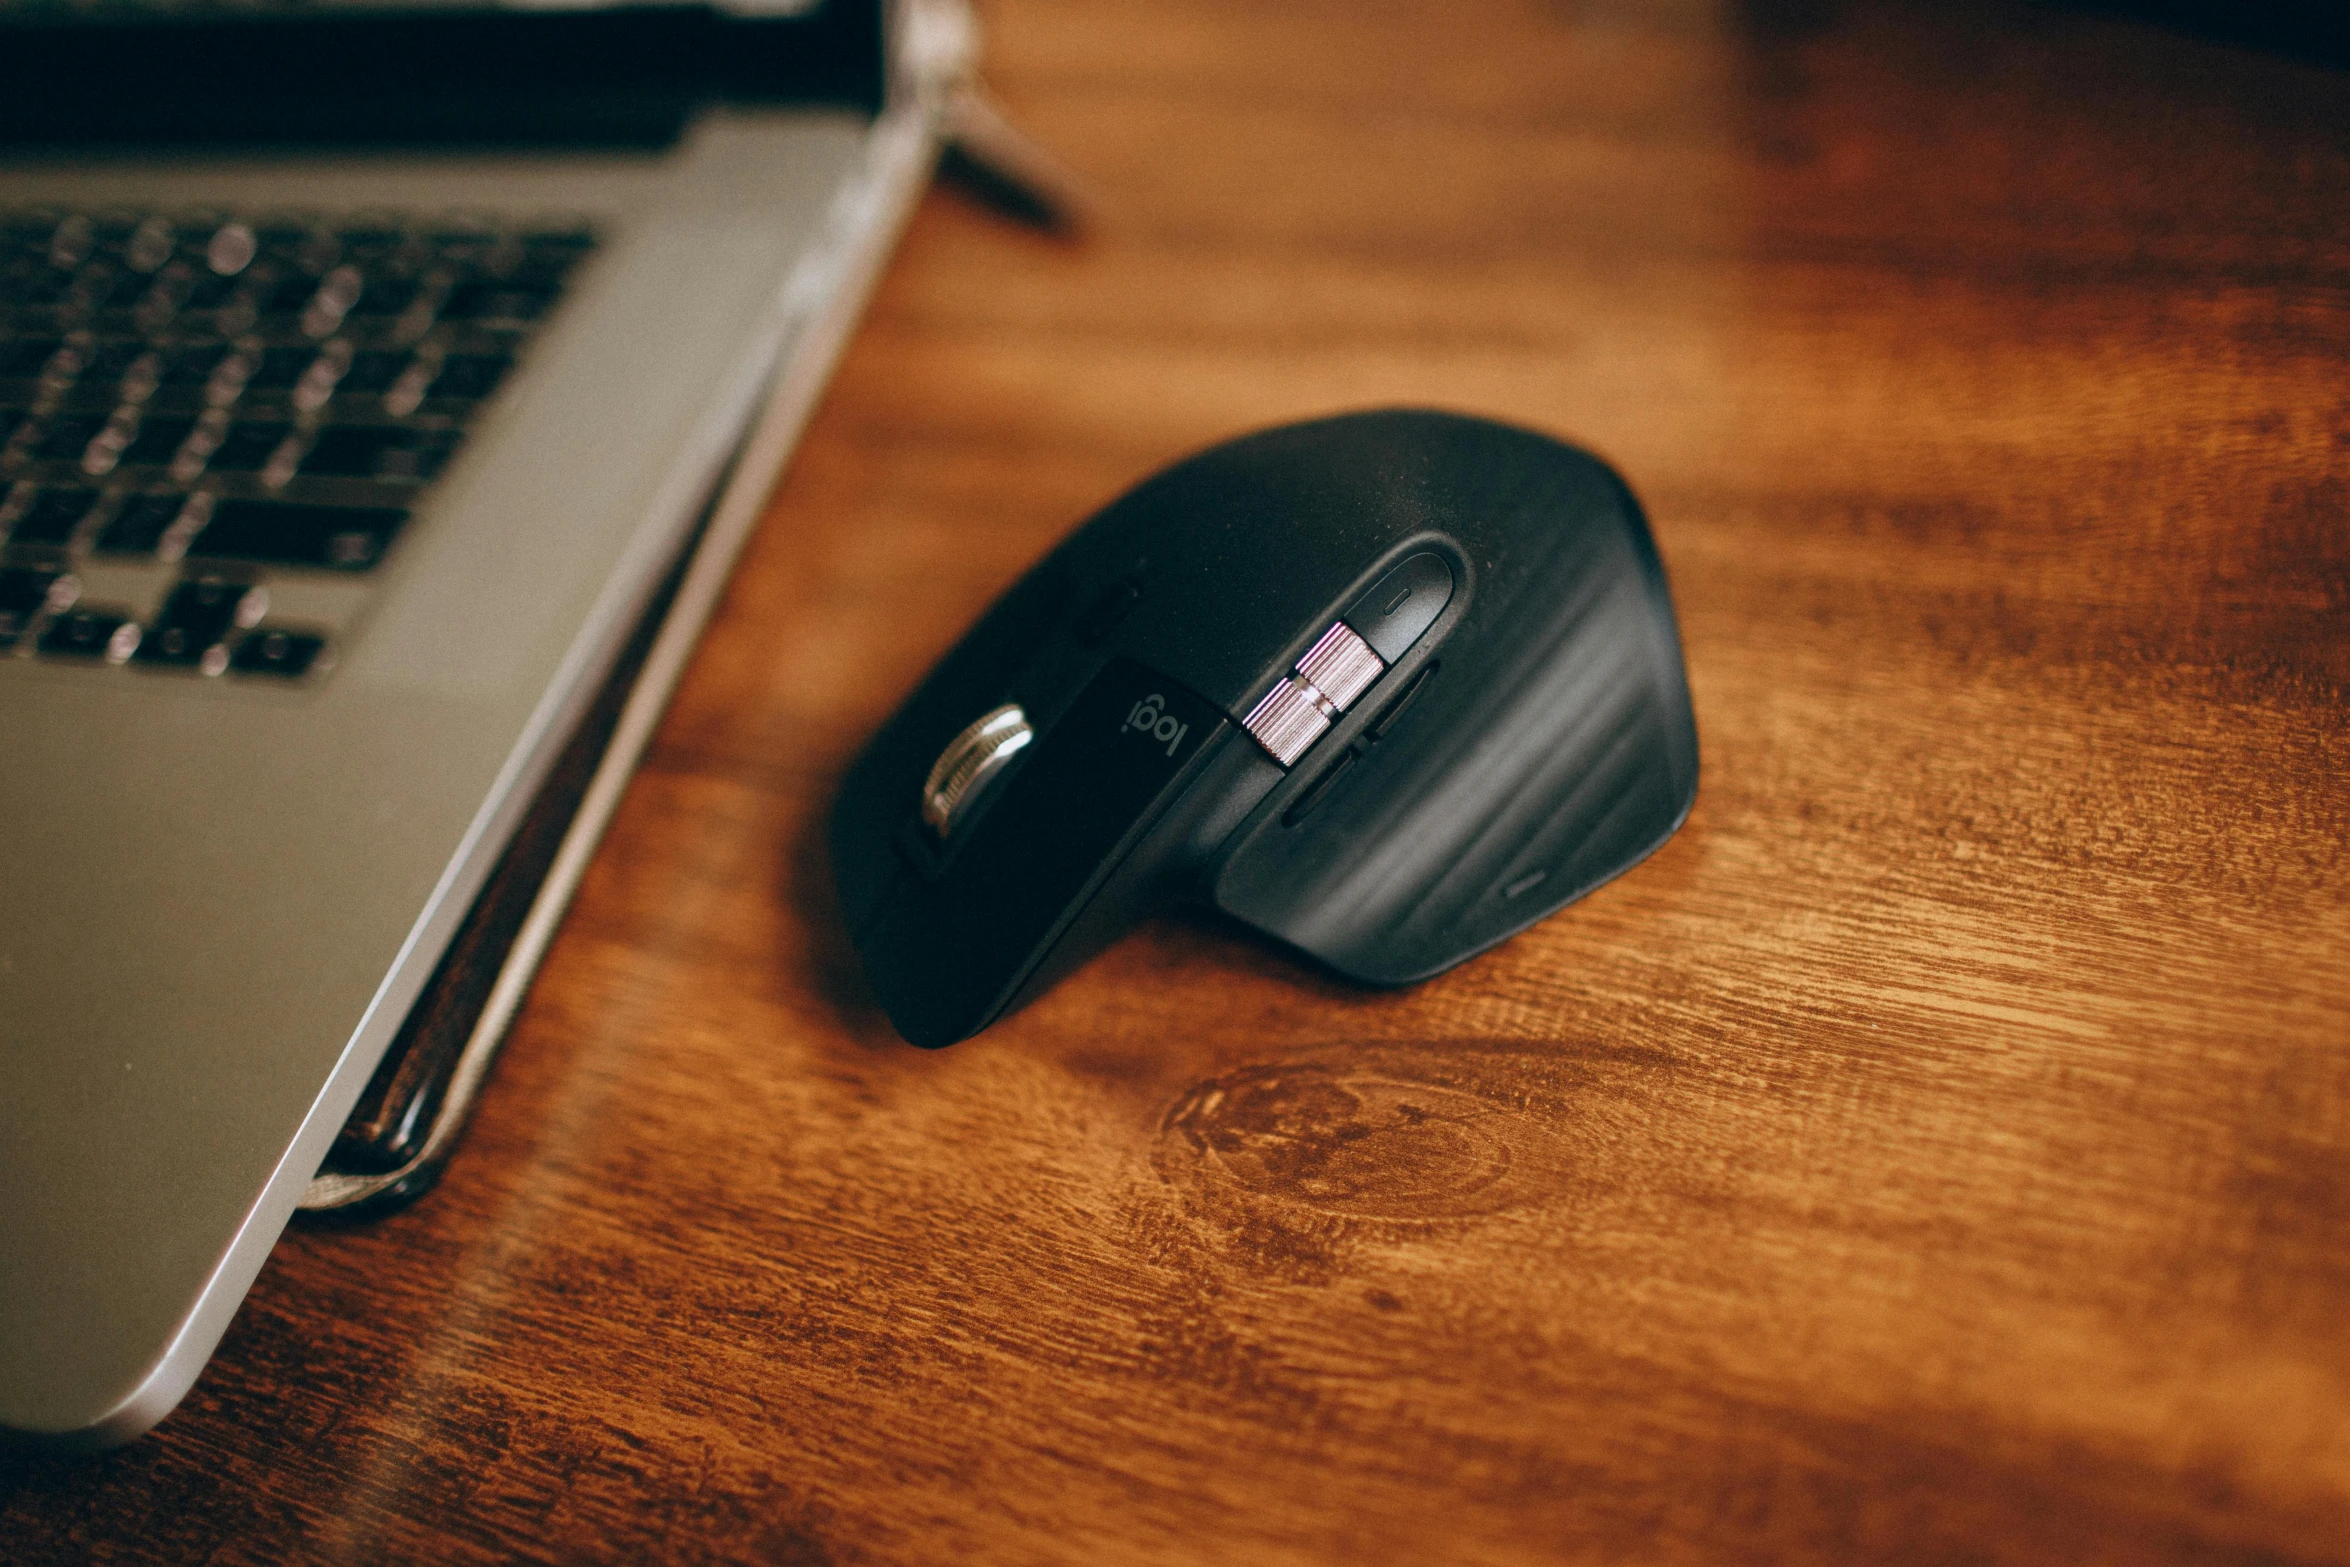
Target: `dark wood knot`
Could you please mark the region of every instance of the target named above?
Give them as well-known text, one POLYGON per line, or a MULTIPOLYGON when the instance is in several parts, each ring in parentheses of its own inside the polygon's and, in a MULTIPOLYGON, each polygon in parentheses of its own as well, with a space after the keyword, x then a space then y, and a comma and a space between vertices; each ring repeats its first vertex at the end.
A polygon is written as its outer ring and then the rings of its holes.
POLYGON ((1460 1089, 1419 1081, 1394 1071, 1320 1063, 1278 1063, 1239 1068, 1195 1085, 1170 1109, 1162 1125, 1163 1146, 1181 1162, 1215 1173, 1254 1192, 1340 1215, 1370 1218, 1425 1219, 1485 1213, 1507 1205, 1517 1114, 1509 1107, 1460 1089))

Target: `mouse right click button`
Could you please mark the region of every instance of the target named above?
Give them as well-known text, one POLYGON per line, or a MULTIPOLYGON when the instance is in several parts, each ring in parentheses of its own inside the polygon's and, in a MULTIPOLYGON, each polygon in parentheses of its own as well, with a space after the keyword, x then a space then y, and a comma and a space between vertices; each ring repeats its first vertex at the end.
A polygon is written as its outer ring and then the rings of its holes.
POLYGON ((1455 588, 1454 574, 1441 553, 1420 550, 1396 564, 1344 611, 1342 617, 1389 666, 1397 662, 1443 612, 1455 588))

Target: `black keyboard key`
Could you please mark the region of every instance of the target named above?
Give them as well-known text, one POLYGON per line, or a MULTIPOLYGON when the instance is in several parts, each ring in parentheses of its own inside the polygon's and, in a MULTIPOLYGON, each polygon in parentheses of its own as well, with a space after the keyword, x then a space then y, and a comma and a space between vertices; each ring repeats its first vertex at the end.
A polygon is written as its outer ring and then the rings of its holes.
POLYGON ((145 275, 112 263, 97 263, 86 268, 75 280, 69 294, 71 302, 89 311, 123 309, 134 303, 148 288, 151 280, 145 275))
POLYGON ((419 429, 397 426, 352 426, 331 426, 320 433, 298 469, 304 475, 327 477, 353 477, 405 482, 423 481, 437 475, 462 438, 459 431, 419 429))
POLYGON ((89 350, 79 380, 81 387, 101 390, 121 381, 128 371, 153 350, 147 342, 137 338, 116 338, 98 342, 89 350))
POLYGON ((47 604, 60 573, 46 568, 15 567, 0 569, 0 649, 13 646, 47 604))
POLYGON ((53 306, 63 299, 71 288, 75 274, 71 270, 55 268, 44 257, 17 263, 0 273, 0 303, 22 306, 53 306))
POLYGON ((79 658, 101 658, 118 663, 129 657, 140 641, 140 628, 123 612, 93 607, 76 609, 53 618, 39 641, 38 648, 43 655, 79 658))
POLYGON ((449 356, 428 388, 430 397, 476 400, 487 397, 498 385, 514 364, 513 356, 505 354, 459 354, 449 356))
POLYGON ((165 535, 186 509, 189 498, 186 494, 166 492, 131 496, 121 507, 99 537, 96 547, 100 553, 130 555, 154 555, 165 535))
POLYGON ((281 391, 293 387, 317 355, 317 349, 309 345, 268 348, 261 354, 256 368, 246 384, 248 391, 260 390, 281 391))
POLYGON ((405 509, 346 507, 283 501, 232 499, 219 502, 208 524, 191 545, 190 554, 206 557, 349 571, 365 570, 376 564, 409 517, 405 509))
POLYGON ((168 463, 197 423, 193 418, 149 416, 142 421, 136 435, 124 452, 121 461, 123 465, 163 466, 168 463))
POLYGON ((310 225, 302 222, 263 223, 256 231, 256 242, 261 254, 285 262, 316 262, 316 270, 323 270, 332 260, 318 261, 319 246, 330 255, 337 248, 331 237, 323 235, 310 225))
POLYGON ((187 345, 173 351, 168 358, 163 378, 164 384, 170 386, 201 386, 209 381, 221 363, 232 351, 231 345, 224 342, 208 342, 187 345))
POLYGON ((287 678, 299 677, 310 669, 325 646, 324 638, 314 634, 264 625, 250 633, 239 643, 230 660, 230 668, 241 673, 269 674, 287 678))
POLYGON ((365 222, 340 229, 337 235, 344 258, 361 263, 379 261, 398 251, 405 239, 404 231, 393 223, 381 222, 365 222))
POLYGON ((78 462, 92 439, 107 425, 108 417, 105 413, 54 417, 42 435, 36 454, 41 458, 63 462, 78 462))
POLYGON ((263 313, 281 316, 299 314, 319 290, 319 278, 299 272, 293 272, 279 278, 262 292, 255 302, 263 313))
POLYGON ((595 243, 592 233, 580 231, 541 231, 523 235, 519 262, 510 275, 517 280, 553 284, 558 284, 595 243))
POLYGON ((391 386, 409 365, 412 355, 404 350, 370 350, 355 354, 348 370, 340 383, 341 390, 378 396, 391 386))
POLYGON ((27 337, 0 340, 0 378, 31 379, 39 376, 52 357, 62 345, 62 340, 54 337, 27 337))
POLYGON ((137 220, 116 210, 107 216, 86 220, 93 254, 111 257, 120 257, 137 227, 137 220))
POLYGON ((175 587, 139 645, 135 656, 143 663, 202 668, 211 674, 226 666, 225 639, 261 601, 257 590, 244 583, 220 578, 206 577, 185 581, 175 587))
POLYGON ((243 286, 243 278, 236 274, 223 274, 206 267, 196 271, 186 285, 181 309, 192 311, 209 311, 219 309, 243 286))
POLYGON ((290 424, 270 421, 245 421, 232 426, 213 454, 208 465, 214 472, 254 472, 261 469, 291 431, 290 424))
POLYGON ((23 547, 32 546, 62 548, 100 499, 98 492, 86 489, 63 487, 42 487, 34 496, 29 506, 18 518, 8 533, 8 542, 13 546, 23 547))
POLYGON ((557 253, 526 255, 509 267, 495 273, 495 285, 500 288, 526 292, 551 300, 561 289, 576 259, 573 255, 557 253))
POLYGON ((370 277, 349 313, 358 316, 396 316, 413 303, 420 291, 420 284, 412 279, 393 277, 370 277))
POLYGON ((524 324, 535 321, 548 309, 558 290, 552 283, 483 279, 462 284, 451 292, 441 311, 443 320, 464 321, 481 325, 524 324))
POLYGON ((0 213, 0 248, 13 253, 18 251, 43 253, 63 216, 61 212, 48 208, 30 208, 0 213))

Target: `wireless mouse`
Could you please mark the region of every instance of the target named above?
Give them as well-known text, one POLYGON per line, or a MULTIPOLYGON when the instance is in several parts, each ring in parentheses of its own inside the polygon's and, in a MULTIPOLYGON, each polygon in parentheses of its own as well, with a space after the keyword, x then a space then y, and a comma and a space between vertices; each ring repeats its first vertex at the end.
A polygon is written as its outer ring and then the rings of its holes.
POLYGON ((1660 846, 1688 814, 1698 777, 1695 730, 1668 588, 1642 512, 1626 485, 1598 458, 1540 434, 1446 413, 1394 409, 1293 424, 1232 440, 1165 469, 1094 516, 1009 590, 941 661, 853 762, 830 819, 830 853, 849 930, 875 994, 902 1036, 935 1047, 970 1036, 1033 997, 1152 910, 1184 900, 1211 906, 1356 982, 1388 987, 1423 980, 1489 948, 1623 872, 1660 846))

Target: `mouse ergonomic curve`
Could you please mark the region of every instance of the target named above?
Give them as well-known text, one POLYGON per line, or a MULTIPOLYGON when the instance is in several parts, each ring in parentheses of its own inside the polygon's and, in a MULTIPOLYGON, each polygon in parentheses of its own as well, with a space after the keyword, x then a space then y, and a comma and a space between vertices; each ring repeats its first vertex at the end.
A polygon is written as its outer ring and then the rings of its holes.
POLYGON ((1165 469, 1097 514, 1012 587, 942 660, 860 754, 846 777, 830 822, 830 854, 852 940, 889 1019, 915 1045, 940 1046, 972 1035, 1032 997, 1156 907, 1187 900, 1214 906, 1356 981, 1393 986, 1427 978, 1503 940, 1633 866, 1669 838, 1695 799, 1697 742, 1668 588, 1641 510, 1625 484, 1599 459, 1542 435, 1456 414, 1392 409, 1295 424, 1234 439, 1165 469))

